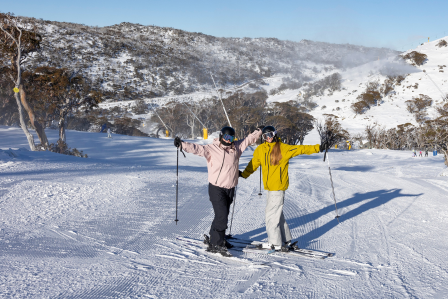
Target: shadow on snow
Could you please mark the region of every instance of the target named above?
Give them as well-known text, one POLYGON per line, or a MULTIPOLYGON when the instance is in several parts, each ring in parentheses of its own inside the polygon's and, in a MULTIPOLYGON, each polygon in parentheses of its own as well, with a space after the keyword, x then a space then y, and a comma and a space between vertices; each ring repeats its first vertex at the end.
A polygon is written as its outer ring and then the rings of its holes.
MULTIPOLYGON (((367 211, 378 207, 398 197, 416 197, 421 195, 424 193, 416 194, 405 194, 401 193, 401 189, 393 189, 387 190, 384 189, 365 193, 355 193, 352 197, 337 203, 338 209, 340 212, 343 208, 347 208, 355 204, 361 204, 361 205, 341 215, 340 216, 339 221, 342 223, 350 219, 354 218, 367 211)), ((334 204, 330 204, 330 205, 310 214, 304 215, 291 219, 286 220, 291 230, 314 221, 323 216, 329 213, 335 213, 335 208, 334 204)), ((299 247, 307 247, 317 239, 338 225, 337 219, 333 219, 325 224, 310 231, 299 237, 299 247)), ((241 234, 235 236, 236 238, 247 239, 253 238, 253 240, 261 241, 267 237, 265 226, 257 229, 241 234)))

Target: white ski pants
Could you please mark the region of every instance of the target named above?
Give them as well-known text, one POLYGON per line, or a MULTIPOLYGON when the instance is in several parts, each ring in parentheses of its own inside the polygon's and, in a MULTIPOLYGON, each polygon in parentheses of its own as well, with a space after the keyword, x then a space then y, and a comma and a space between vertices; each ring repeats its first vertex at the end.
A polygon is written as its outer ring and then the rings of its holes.
POLYGON ((283 245, 285 241, 290 241, 292 239, 288 224, 286 222, 284 217, 283 210, 285 191, 267 191, 267 202, 265 211, 266 221, 266 229, 268 237, 268 243, 275 245, 283 245))

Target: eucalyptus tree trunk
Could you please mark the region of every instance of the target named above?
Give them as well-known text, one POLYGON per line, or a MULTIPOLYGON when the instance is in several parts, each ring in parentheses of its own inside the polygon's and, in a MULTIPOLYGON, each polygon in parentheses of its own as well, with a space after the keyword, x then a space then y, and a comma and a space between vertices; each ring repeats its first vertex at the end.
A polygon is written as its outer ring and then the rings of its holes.
POLYGON ((58 124, 59 134, 59 140, 62 140, 65 144, 66 140, 66 134, 65 129, 66 125, 65 116, 65 110, 64 110, 60 112, 60 116, 58 124))
POLYGON ((32 151, 36 151, 36 149, 33 136, 29 131, 26 125, 24 118, 22 106, 18 93, 15 93, 14 95, 18 106, 19 116, 20 121, 20 125, 26 136, 30 147, 31 152, 32 151))
POLYGON ((26 95, 23 87, 22 80, 22 71, 21 66, 22 54, 22 41, 23 31, 15 24, 15 29, 20 33, 17 39, 9 32, 5 29, 4 24, 0 24, 0 28, 9 38, 12 42, 17 48, 17 53, 11 57, 11 64, 16 68, 17 72, 17 77, 15 78, 10 74, 11 78, 15 85, 15 88, 19 90, 14 90, 16 100, 18 105, 20 122, 23 130, 26 135, 32 151, 36 151, 37 150, 34 142, 34 138, 28 130, 25 123, 23 115, 22 104, 24 109, 28 112, 29 118, 31 123, 35 129, 43 147, 48 148, 48 140, 45 133, 41 125, 37 122, 33 111, 29 105, 26 99, 26 95))
POLYGON ((36 119, 34 112, 31 107, 30 107, 26 98, 26 94, 24 90, 24 88, 22 84, 19 85, 20 95, 20 99, 23 106, 27 112, 31 123, 34 128, 42 146, 46 149, 48 149, 49 145, 48 139, 46 135, 45 131, 43 127, 36 119))

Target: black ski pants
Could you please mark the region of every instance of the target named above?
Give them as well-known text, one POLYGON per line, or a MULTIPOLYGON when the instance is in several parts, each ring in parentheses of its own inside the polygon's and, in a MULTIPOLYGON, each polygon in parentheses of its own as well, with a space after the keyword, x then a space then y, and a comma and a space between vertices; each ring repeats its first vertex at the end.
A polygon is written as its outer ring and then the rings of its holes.
POLYGON ((233 201, 235 188, 228 189, 215 186, 209 183, 209 195, 214 211, 215 216, 211 226, 210 233, 210 243, 214 245, 225 246, 225 233, 227 228, 228 218, 230 207, 233 201))

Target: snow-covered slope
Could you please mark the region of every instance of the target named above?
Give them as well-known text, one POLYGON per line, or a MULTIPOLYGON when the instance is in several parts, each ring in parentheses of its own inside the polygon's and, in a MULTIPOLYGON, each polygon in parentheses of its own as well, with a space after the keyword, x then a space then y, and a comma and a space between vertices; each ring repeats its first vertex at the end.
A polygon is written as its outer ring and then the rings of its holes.
POLYGON ((302 78, 304 73, 311 79, 323 69, 329 70, 360 65, 380 57, 396 56, 398 52, 390 49, 366 47, 347 44, 334 44, 304 40, 298 42, 284 41, 273 38, 222 38, 171 28, 125 23, 100 28, 71 23, 46 21, 26 18, 24 22, 36 22, 43 37, 42 50, 30 60, 31 68, 42 65, 73 69, 90 78, 96 89, 102 90, 108 99, 127 100, 142 97, 154 97, 179 95, 202 91, 211 91, 213 85, 210 73, 215 76, 215 80, 221 87, 230 88, 248 81, 283 73, 296 78, 302 78))
MULTIPOLYGON (((436 114, 436 107, 444 103, 442 97, 448 95, 448 81, 446 65, 448 64, 448 47, 438 47, 437 44, 442 40, 448 41, 448 37, 425 43, 402 54, 404 55, 414 50, 427 55, 427 61, 421 66, 404 65, 390 58, 371 62, 341 72, 343 80, 342 84, 343 90, 313 98, 319 106, 309 114, 321 120, 325 114, 332 114, 338 116, 343 127, 348 129, 350 133, 362 132, 366 124, 377 122, 380 125, 388 129, 404 123, 416 123, 414 116, 407 111, 405 102, 422 94, 429 96, 434 100, 433 104, 428 110, 428 118, 433 118, 436 114), (382 85, 389 75, 405 75, 405 79, 399 86, 395 84, 393 92, 384 97, 380 106, 373 107, 363 114, 357 116, 351 108, 351 104, 358 102, 357 98, 366 88, 366 84, 373 81, 378 81, 382 85)), ((298 94, 302 92, 303 88, 298 90, 287 90, 281 94, 269 97, 269 101, 286 101, 296 99, 298 94)))
MULTIPOLYGON (((290 164, 290 186, 286 194, 284 211, 294 239, 298 240, 301 247, 334 252, 335 256, 324 261, 280 255, 258 256, 233 252, 240 260, 222 258, 182 244, 175 240, 177 235, 198 238, 208 231, 213 215, 208 197, 206 164, 203 158, 190 155, 179 157, 179 223, 175 224, 176 151, 171 140, 113 135, 112 139, 105 138, 107 134, 67 131, 67 142, 88 154, 90 158, 84 159, 47 152, 32 152, 16 149, 27 146, 26 138, 18 128, 0 126, 0 298, 216 298, 370 298, 445 298, 447 293, 448 263, 446 258, 448 206, 446 199, 448 188, 448 176, 439 176, 444 170, 443 157, 412 158, 408 151, 364 150, 351 152, 332 150, 329 155, 341 223, 336 222, 327 164, 322 161, 322 154, 295 157, 290 164), (261 261, 267 265, 254 264, 261 261)), ((264 217, 265 195, 258 197, 259 178, 257 174, 239 182, 232 231, 233 236, 255 240, 266 239, 264 217)), ((253 154, 250 147, 241 158, 240 169, 244 168, 253 154)), ((57 131, 47 130, 50 139, 56 139, 57 131)))
MULTIPOLYGON (((342 89, 338 91, 332 91, 326 90, 321 96, 314 96, 310 99, 317 104, 316 108, 309 113, 317 119, 323 119, 326 114, 332 114, 337 116, 343 127, 353 134, 363 132, 367 124, 377 123, 386 129, 393 128, 398 125, 408 123, 417 124, 414 116, 406 109, 406 101, 410 100, 421 95, 429 96, 433 101, 432 106, 428 108, 428 118, 434 118, 436 114, 436 107, 445 103, 442 97, 448 95, 448 79, 445 72, 448 61, 448 47, 438 47, 439 42, 448 39, 448 37, 423 44, 415 49, 411 49, 402 55, 415 51, 428 55, 424 65, 418 66, 412 66, 410 61, 400 61, 395 57, 382 58, 360 65, 349 68, 327 68, 315 63, 308 62, 307 67, 302 69, 304 77, 308 75, 312 78, 308 83, 312 84, 323 78, 336 72, 341 74, 342 89), (389 76, 401 76, 406 77, 402 82, 393 84, 393 90, 383 96, 380 105, 372 107, 364 113, 358 115, 352 110, 351 105, 358 101, 357 97, 366 90, 366 85, 370 82, 379 82, 380 86, 387 80, 389 76), (317 72, 309 71, 318 66, 320 67, 317 72)), ((280 73, 263 79, 264 83, 261 87, 269 93, 268 102, 280 102, 294 100, 301 100, 306 89, 306 84, 298 89, 287 89, 271 95, 271 90, 279 88, 291 74, 285 73, 280 73)), ((213 90, 174 96, 170 96, 146 99, 146 103, 154 103, 161 105, 172 100, 180 101, 193 100, 198 101, 216 94, 213 90)), ((248 93, 253 92, 252 88, 247 84, 227 88, 226 91, 231 93, 238 89, 248 93)), ((124 107, 133 105, 134 101, 114 103, 106 103, 99 105, 104 108, 111 108, 117 105, 124 107)))

